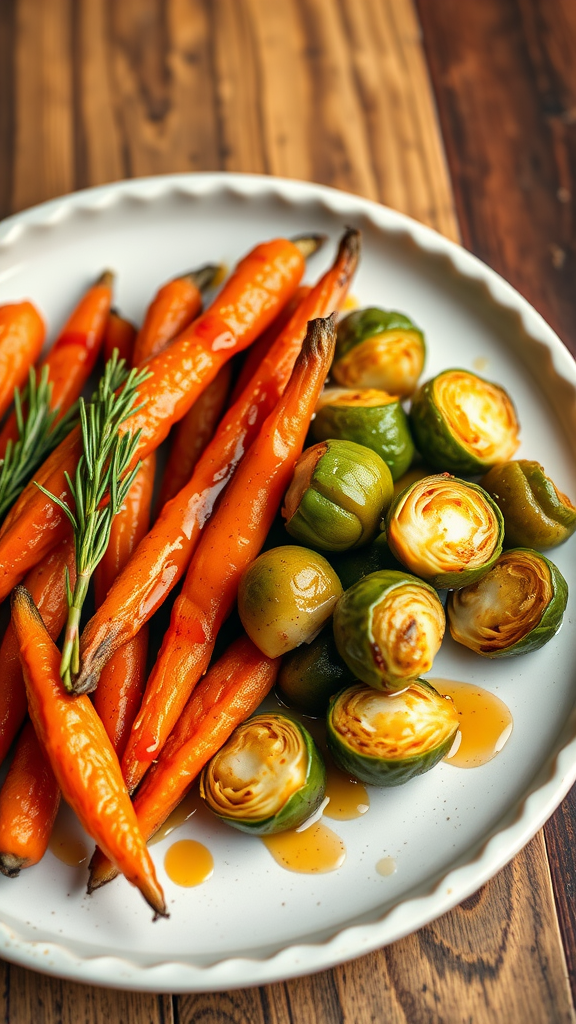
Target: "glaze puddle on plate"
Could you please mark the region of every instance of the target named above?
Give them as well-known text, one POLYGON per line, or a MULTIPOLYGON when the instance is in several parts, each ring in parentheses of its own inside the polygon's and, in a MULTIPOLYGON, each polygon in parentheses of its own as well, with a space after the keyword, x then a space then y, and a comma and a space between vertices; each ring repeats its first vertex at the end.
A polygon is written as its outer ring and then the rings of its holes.
POLYGON ((56 818, 49 843, 49 849, 58 860, 71 867, 77 867, 88 860, 88 847, 81 837, 80 825, 68 806, 62 805, 56 818))
POLYGON ((327 762, 327 783, 325 795, 329 798, 329 802, 323 812, 324 816, 336 820, 351 820, 362 816, 369 810, 370 800, 366 787, 355 779, 341 771, 331 762, 327 762))
POLYGON ((388 877, 396 873, 397 867, 395 860, 391 856, 387 856, 380 859, 376 864, 376 871, 383 877, 388 877))
POLYGON ((172 844, 167 851, 164 860, 164 866, 166 873, 172 882, 182 887, 194 887, 206 881, 212 876, 214 869, 214 862, 212 854, 204 844, 190 839, 183 839, 172 844))
POLYGON ((499 698, 484 688, 467 683, 444 679, 431 679, 430 682, 439 692, 452 698, 457 708, 460 719, 460 729, 461 741, 451 754, 443 760, 448 764, 462 768, 474 768, 485 764, 494 758, 503 748, 510 737, 513 727, 513 717, 507 705, 499 698))
POLYGON ((262 841, 278 864, 289 871, 309 874, 333 872, 344 863, 346 856, 346 849, 342 840, 332 830, 322 823, 315 823, 302 832, 292 830, 274 835, 262 837, 262 841))
POLYGON ((147 845, 151 846, 159 843, 193 816, 199 809, 201 805, 201 800, 198 790, 195 786, 183 799, 180 803, 171 813, 163 824, 149 841, 147 845))

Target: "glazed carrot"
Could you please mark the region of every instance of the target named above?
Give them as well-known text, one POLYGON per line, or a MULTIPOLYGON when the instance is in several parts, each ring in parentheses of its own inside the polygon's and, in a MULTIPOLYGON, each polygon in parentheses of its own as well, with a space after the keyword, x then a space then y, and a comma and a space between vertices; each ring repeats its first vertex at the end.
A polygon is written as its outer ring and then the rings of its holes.
MULTIPOLYGON (((93 287, 89 288, 74 310, 54 344, 40 365, 39 370, 46 364, 49 368, 49 379, 52 383, 51 408, 59 410, 62 416, 71 407, 80 395, 93 369, 103 341, 112 297, 113 274, 106 270, 93 287)), ((0 458, 5 454, 8 439, 15 440, 18 434, 14 413, 7 421, 0 434, 0 458)))
MULTIPOLYGON (((143 404, 122 424, 121 431, 141 432, 133 460, 143 459, 163 441, 173 423, 181 419, 224 364, 237 352, 248 346, 274 318, 278 311, 294 293, 304 269, 304 257, 296 244, 283 238, 259 245, 240 262, 212 305, 165 349, 147 362, 150 377, 139 387, 139 402, 143 404)), ((63 534, 66 514, 31 482, 11 510, 0 532, 0 601, 23 576, 63 534)), ((73 473, 81 452, 81 432, 76 428, 53 452, 36 477, 49 491, 67 502, 71 500, 65 473, 73 473)))
POLYGON ((162 350, 167 344, 190 324, 200 312, 202 305, 202 291, 210 286, 221 270, 218 265, 207 265, 197 270, 175 278, 164 285, 159 289, 147 310, 143 324, 136 338, 133 357, 134 365, 139 365, 162 350))
POLYGON ((216 513, 204 531, 180 594, 175 602, 168 631, 147 685, 141 709, 134 723, 122 761, 122 768, 129 791, 133 791, 164 745, 195 685, 207 669, 219 628, 233 607, 241 574, 260 550, 290 480, 295 462, 301 453, 311 417, 331 363, 335 342, 335 319, 334 315, 327 319, 311 321, 303 348, 286 389, 276 408, 265 421, 259 434, 240 465, 216 513))
POLYGON ((38 358, 44 341, 45 333, 45 325, 36 308, 29 301, 0 305, 0 419, 11 404, 15 387, 21 387, 26 381, 29 368, 38 358))
POLYGON ((231 375, 231 367, 227 362, 209 386, 200 396, 186 415, 174 428, 174 435, 158 501, 158 507, 161 508, 178 493, 190 479, 197 462, 213 435, 222 414, 229 390, 231 375))
POLYGON ((185 572, 199 539, 200 533, 212 513, 217 499, 229 482, 268 414, 273 410, 286 385, 303 342, 308 321, 338 308, 345 296, 358 262, 360 247, 360 232, 347 231, 340 244, 335 262, 302 303, 261 362, 252 380, 235 404, 224 417, 213 439, 200 459, 188 484, 163 508, 157 521, 144 539, 115 583, 105 601, 87 625, 81 640, 82 665, 78 683, 90 690, 95 686, 102 667, 115 649, 135 634, 157 609, 185 572))
MULTIPOLYGON (((66 619, 67 609, 65 570, 68 566, 72 586, 75 579, 74 547, 71 532, 67 537, 42 560, 25 578, 25 585, 32 595, 52 639, 57 640, 66 619)), ((3 761, 25 717, 27 709, 26 695, 19 655, 19 646, 11 623, 9 623, 0 647, 1 682, 0 689, 0 764, 3 761)))
POLYGON ((137 331, 134 325, 128 320, 120 315, 117 310, 111 309, 108 318, 104 335, 103 350, 104 361, 106 362, 111 358, 114 348, 118 350, 120 358, 124 359, 127 365, 132 365, 132 358, 137 331))
MULTIPOLYGON (((146 840, 150 839, 182 799, 203 767, 228 739, 235 728, 247 719, 256 709, 274 684, 281 659, 270 659, 263 655, 247 637, 243 636, 232 644, 199 684, 191 696, 157 763, 152 766, 133 801, 141 832, 146 840)), ((91 862, 88 891, 92 892, 116 876, 116 870, 100 849, 96 849, 91 862)))
POLYGON ((17 877, 21 869, 29 867, 39 862, 46 851, 60 801, 60 791, 52 770, 39 745, 32 723, 28 722, 19 738, 12 763, 0 792, 0 872, 9 877, 17 877))
POLYGON ((235 403, 253 377, 260 363, 273 344, 286 327, 302 301, 310 294, 311 286, 301 285, 270 326, 262 334, 247 351, 245 359, 231 394, 230 403, 235 403))
POLYGON ((103 726, 88 697, 66 695, 59 676, 60 653, 48 635, 29 592, 19 585, 12 594, 12 619, 19 644, 31 719, 41 746, 50 764, 64 797, 76 813, 82 825, 130 882, 137 886, 157 916, 166 916, 165 901, 148 851, 139 829, 135 813, 123 782, 118 761, 103 726))
MULTIPOLYGON (((148 628, 146 625, 126 644, 117 651, 104 668, 94 699, 94 706, 104 726, 118 757, 122 755, 134 719, 140 705, 146 677, 146 664, 148 648, 148 628)), ((118 573, 124 568, 132 552, 149 528, 156 459, 155 452, 145 460, 134 481, 122 509, 113 519, 110 540, 105 555, 97 567, 94 576, 96 605, 101 604, 118 573)))

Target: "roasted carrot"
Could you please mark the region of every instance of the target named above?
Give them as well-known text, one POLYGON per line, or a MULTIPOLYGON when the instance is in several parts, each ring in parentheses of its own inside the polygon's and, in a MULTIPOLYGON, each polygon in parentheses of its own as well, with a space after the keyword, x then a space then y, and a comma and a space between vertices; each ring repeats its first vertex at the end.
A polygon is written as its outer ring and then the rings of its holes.
POLYGON ((179 492, 190 479, 198 460, 213 436, 223 411, 229 390, 231 375, 231 367, 227 362, 209 386, 200 396, 186 415, 175 427, 170 453, 164 473, 158 504, 160 509, 179 492))
MULTIPOLYGON (((243 636, 232 644, 199 684, 191 696, 157 763, 152 766, 133 801, 142 834, 146 840, 150 839, 182 799, 203 767, 228 739, 235 728, 254 712, 274 684, 281 659, 272 660, 263 655, 247 637, 243 636)), ((117 870, 97 847, 91 862, 88 891, 92 892, 116 876, 117 870)))
POLYGON ((103 346, 103 354, 105 363, 111 358, 114 349, 118 350, 120 358, 124 359, 127 365, 132 365, 132 358, 137 331, 135 326, 128 320, 120 315, 116 309, 111 308, 105 330, 103 346))
MULTIPOLYGON (((25 585, 30 592, 43 618, 46 627, 53 640, 57 639, 63 627, 67 612, 65 572, 67 566, 72 586, 75 579, 75 565, 73 540, 70 534, 43 559, 25 578, 25 585)), ((19 648, 12 624, 9 623, 0 648, 1 683, 0 690, 0 764, 3 761, 25 717, 27 709, 26 695, 19 655, 19 648)))
POLYGON ((254 376, 262 360, 273 344, 289 323, 301 302, 310 294, 311 286, 301 285, 270 326, 262 334, 247 351, 245 359, 231 394, 230 403, 235 403, 254 376))
MULTIPOLYGON (((113 274, 107 270, 81 299, 45 358, 40 364, 39 371, 45 366, 49 366, 49 380, 53 384, 50 402, 51 408, 58 409, 62 416, 78 398, 94 366, 102 344, 107 323, 112 294, 113 274)), ((15 440, 18 434, 16 419, 14 413, 7 421, 0 434, 0 457, 4 455, 9 438, 15 440)))
POLYGON ((0 305, 0 419, 13 401, 14 387, 21 387, 26 381, 29 369, 39 356, 45 338, 45 324, 33 304, 28 301, 0 305))
POLYGON ((253 378, 235 404, 224 417, 213 439, 200 459, 188 484, 163 508, 157 521, 139 546, 111 589, 105 601, 87 625, 81 640, 82 667, 78 682, 89 690, 95 686, 102 667, 115 649, 135 634, 157 609, 186 571, 203 527, 212 514, 216 501, 232 477, 240 461, 254 440, 264 420, 275 406, 286 385, 305 336, 308 320, 324 315, 339 307, 345 296, 358 262, 360 243, 359 231, 346 231, 333 266, 304 300, 259 365, 253 378))
POLYGON ((166 916, 166 907, 162 891, 156 877, 154 866, 138 826, 136 816, 121 775, 119 763, 103 726, 89 698, 85 696, 71 696, 65 693, 59 675, 60 653, 50 638, 28 591, 19 585, 12 594, 12 620, 19 644, 31 719, 41 746, 50 764, 64 797, 76 813, 82 825, 130 882, 137 886, 157 916, 166 916))
POLYGON ((4 783, 0 791, 0 872, 9 877, 17 877, 21 869, 29 867, 39 862, 46 851, 60 801, 60 791, 53 772, 40 747, 32 723, 27 722, 18 741, 13 759, 4 783))
MULTIPOLYGON (((240 262, 212 305, 165 349, 147 362, 150 377, 139 388, 140 407, 122 424, 121 433, 129 430, 140 434, 133 460, 144 458, 164 440, 173 424, 181 419, 224 364, 235 352, 243 350, 264 330, 295 291, 304 269, 304 257, 296 244, 283 238, 259 245, 240 262)), ((24 575, 63 534, 66 514, 31 482, 12 508, 0 532, 0 601, 24 575)), ((51 455, 36 477, 50 492, 70 503, 71 499, 65 473, 73 473, 81 453, 81 432, 75 429, 51 455)))
POLYGON ((199 269, 175 278, 168 282, 159 289, 147 310, 143 324, 136 338, 133 357, 134 365, 139 365, 162 350, 167 344, 190 324, 200 312, 202 305, 202 291, 210 286, 221 270, 218 265, 207 265, 199 269))
POLYGON ((311 321, 303 348, 285 391, 276 408, 265 421, 257 438, 244 458, 217 511, 204 531, 179 596, 174 604, 170 625, 146 688, 142 706, 134 723, 122 761, 122 768, 129 791, 133 791, 164 745, 197 681, 207 669, 219 628, 233 606, 242 572, 257 555, 264 541, 289 482, 295 462, 302 450, 310 420, 329 368, 335 346, 335 319, 333 315, 327 319, 311 321))
MULTIPOLYGON (((106 665, 102 673, 93 703, 119 758, 122 754, 134 719, 140 705, 146 677, 145 673, 148 647, 148 627, 144 626, 130 641, 119 649, 106 665)), ((154 452, 145 460, 134 481, 121 511, 113 518, 109 546, 94 575, 96 605, 101 604, 118 573, 124 568, 132 552, 149 528, 156 459, 154 452)))

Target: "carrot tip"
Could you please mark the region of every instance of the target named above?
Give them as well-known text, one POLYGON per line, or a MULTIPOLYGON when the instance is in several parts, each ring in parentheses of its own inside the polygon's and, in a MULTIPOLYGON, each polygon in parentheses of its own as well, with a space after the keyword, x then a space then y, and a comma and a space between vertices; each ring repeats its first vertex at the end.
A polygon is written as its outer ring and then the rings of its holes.
POLYGON ((0 853, 0 871, 5 877, 14 878, 18 877, 20 870, 26 866, 26 861, 22 858, 10 853, 0 853))
POLYGON ((177 280, 182 279, 189 279, 201 291, 209 289, 219 278, 224 268, 219 264, 206 264, 199 268, 178 277, 177 280))
POLYGON ((102 272, 100 276, 96 279, 95 285, 105 287, 112 288, 114 283, 115 273, 108 269, 102 272))
POLYGON ((292 243, 298 248, 304 258, 306 259, 315 253, 325 244, 327 237, 325 234, 317 233, 312 233, 305 235, 297 236, 291 239, 292 243))

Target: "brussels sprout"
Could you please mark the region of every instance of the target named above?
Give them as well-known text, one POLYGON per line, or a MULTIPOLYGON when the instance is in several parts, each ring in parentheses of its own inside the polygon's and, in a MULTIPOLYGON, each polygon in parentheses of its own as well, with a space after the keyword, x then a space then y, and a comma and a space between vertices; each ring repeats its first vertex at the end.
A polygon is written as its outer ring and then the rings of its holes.
POLYGON ((482 480, 481 484, 499 506, 504 517, 506 546, 520 546, 545 550, 564 542, 576 529, 576 508, 545 473, 543 468, 537 461, 517 460, 495 466, 482 480))
POLYGON ((298 722, 282 714, 265 713, 252 718, 237 728, 226 743, 203 769, 200 780, 200 795, 209 809, 226 823, 242 831, 258 835, 271 834, 296 828, 315 812, 323 800, 326 786, 326 770, 321 756, 309 732, 298 722))
POLYGON ((272 658, 282 655, 304 642, 310 642, 329 618, 338 599, 342 593, 342 587, 337 575, 325 558, 313 551, 299 546, 288 545, 264 552, 248 567, 241 578, 238 596, 238 610, 244 629, 263 653, 272 658))
POLYGON ((319 442, 333 437, 356 442, 373 450, 385 461, 391 472, 393 480, 397 480, 409 467, 414 455, 414 447, 406 414, 399 399, 383 391, 372 389, 354 391, 338 388, 328 388, 321 395, 311 427, 313 437, 319 442))
POLYGON ((367 544, 377 533, 381 517, 392 500, 393 486, 390 471, 379 455, 370 449, 350 441, 340 440, 327 440, 308 448, 296 463, 292 482, 286 494, 282 514, 286 521, 286 529, 297 540, 321 549, 339 551, 367 544))
POLYGON ((514 656, 536 650, 548 642, 560 628, 568 597, 567 583, 557 567, 543 555, 530 549, 516 548, 504 552, 489 572, 478 581, 450 595, 448 603, 448 615, 451 635, 455 640, 479 654, 490 658, 514 656))
POLYGON ((412 572, 425 579, 436 588, 458 588, 469 584, 488 571, 501 553, 504 533, 504 524, 501 512, 490 496, 479 486, 445 474, 440 474, 427 477, 411 485, 395 499, 386 517, 386 536, 392 554, 412 572))
POLYGON ((497 463, 510 459, 518 447, 519 426, 512 402, 504 389, 465 370, 451 369, 441 373, 421 387, 413 399, 410 417, 416 447, 426 462, 438 470, 466 474, 480 473, 497 463))
POLYGON ((413 392, 423 368, 426 354, 424 336, 409 318, 400 313, 374 307, 352 312, 341 321, 338 328, 335 356, 331 372, 336 381, 345 387, 382 389, 392 395, 404 397, 413 392))
POLYGON ((354 678, 339 655, 336 647, 331 625, 327 625, 312 643, 300 647, 286 655, 283 659, 277 680, 276 688, 279 697, 282 702, 306 715, 313 717, 323 716, 327 709, 329 698, 343 687, 353 682, 354 678))
POLYGON ((330 753, 340 768, 366 784, 381 786, 394 786, 403 784, 433 768, 452 748, 459 726, 459 718, 452 699, 440 695, 426 680, 417 679, 401 693, 393 695, 382 694, 369 687, 357 684, 343 691, 331 700, 327 718, 327 737, 330 753))
POLYGON ((393 691, 404 688, 422 673, 429 671, 442 641, 445 629, 445 617, 442 605, 434 589, 423 581, 404 572, 383 570, 366 576, 346 591, 340 599, 334 612, 333 626, 337 649, 354 676, 376 689, 393 691))
POLYGON ((403 571, 403 567, 392 555, 388 546, 385 534, 380 533, 369 546, 359 549, 353 549, 347 552, 327 554, 327 558, 339 577, 344 591, 368 574, 384 569, 393 569, 403 571))

